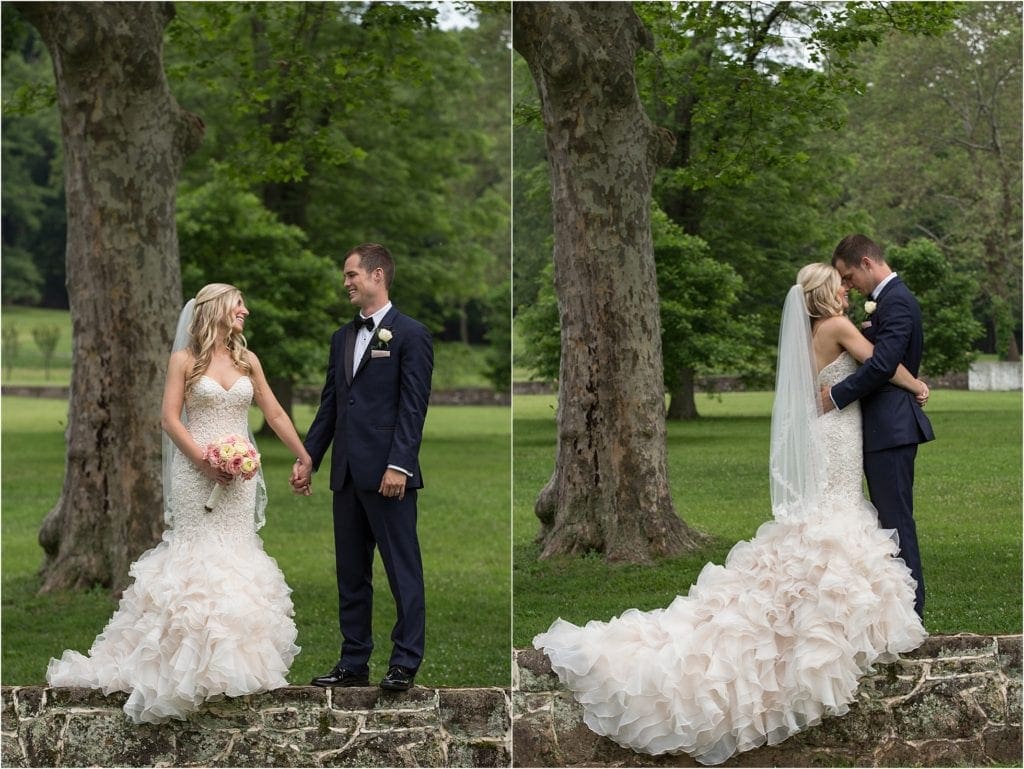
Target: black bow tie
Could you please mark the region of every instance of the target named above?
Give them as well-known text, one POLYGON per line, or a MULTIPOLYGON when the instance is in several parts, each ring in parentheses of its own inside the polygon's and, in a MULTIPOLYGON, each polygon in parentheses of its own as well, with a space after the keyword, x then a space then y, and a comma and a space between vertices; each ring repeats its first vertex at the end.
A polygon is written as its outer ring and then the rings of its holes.
POLYGON ((358 313, 354 319, 354 323, 357 331, 364 327, 371 332, 373 331, 375 324, 373 317, 365 318, 361 317, 358 313))

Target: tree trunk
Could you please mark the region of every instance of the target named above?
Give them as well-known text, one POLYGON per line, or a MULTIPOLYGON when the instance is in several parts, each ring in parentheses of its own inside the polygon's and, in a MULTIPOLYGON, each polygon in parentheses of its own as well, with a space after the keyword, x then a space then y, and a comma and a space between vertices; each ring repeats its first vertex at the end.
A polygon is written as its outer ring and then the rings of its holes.
POLYGON ((668 487, 659 310, 649 211, 654 171, 672 152, 671 134, 653 127, 640 102, 635 80, 635 57, 641 45, 651 46, 650 35, 628 3, 561 3, 523 2, 514 4, 514 44, 529 64, 540 95, 552 184, 555 280, 561 324, 557 462, 552 478, 540 493, 535 510, 541 522, 542 557, 599 551, 609 560, 643 563, 694 548, 703 537, 683 524, 674 509, 668 487))
POLYGON ((693 369, 687 368, 680 372, 670 392, 670 400, 667 415, 668 420, 693 420, 699 417, 695 400, 695 378, 693 369))
POLYGON ((198 147, 204 133, 201 120, 179 108, 169 91, 162 66, 163 33, 174 12, 171 3, 25 3, 19 9, 39 31, 53 59, 64 149, 67 221, 67 284, 73 331, 73 362, 67 432, 67 463, 62 495, 41 526, 39 541, 45 551, 41 592, 101 585, 118 590, 127 585, 130 562, 159 539, 162 525, 161 447, 159 418, 166 365, 182 295, 175 218, 176 183, 185 157, 198 147))

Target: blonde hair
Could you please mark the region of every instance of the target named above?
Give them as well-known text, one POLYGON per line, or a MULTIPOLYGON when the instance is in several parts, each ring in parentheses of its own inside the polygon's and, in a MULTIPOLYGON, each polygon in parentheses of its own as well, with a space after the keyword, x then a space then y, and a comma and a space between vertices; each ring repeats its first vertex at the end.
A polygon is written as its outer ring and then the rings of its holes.
POLYGON ((251 366, 248 360, 246 339, 243 334, 234 331, 233 322, 234 310, 242 296, 240 291, 230 284, 213 283, 205 286, 196 294, 193 318, 189 327, 190 340, 188 349, 194 361, 191 371, 186 378, 186 391, 190 390, 206 371, 211 361, 215 343, 220 333, 226 333, 225 343, 234 365, 246 375, 251 374, 251 366))
POLYGON ((841 277, 839 272, 832 266, 822 263, 813 263, 805 266, 798 272, 797 283, 803 288, 805 304, 809 316, 813 319, 833 317, 845 313, 839 296, 839 290, 841 286, 841 277))

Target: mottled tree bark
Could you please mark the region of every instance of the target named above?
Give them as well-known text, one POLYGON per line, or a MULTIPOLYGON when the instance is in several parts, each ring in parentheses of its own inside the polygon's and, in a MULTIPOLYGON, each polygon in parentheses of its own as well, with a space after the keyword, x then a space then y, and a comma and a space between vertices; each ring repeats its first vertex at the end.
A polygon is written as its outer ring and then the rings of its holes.
POLYGON ((542 557, 598 551, 611 560, 643 563, 692 548, 702 538, 683 523, 673 507, 667 477, 665 417, 657 285, 650 222, 651 193, 655 168, 672 154, 672 135, 653 126, 641 105, 635 81, 635 58, 641 46, 650 45, 649 34, 628 3, 520 3, 514 4, 514 45, 530 66, 540 96, 550 169, 553 207, 555 281, 561 324, 557 462, 552 478, 539 495, 535 511, 541 521, 542 557))
POLYGON ((199 146, 203 132, 202 121, 180 108, 168 90, 162 63, 163 32, 174 13, 171 3, 24 3, 18 8, 41 33, 53 60, 64 145, 67 217, 67 284, 73 329, 73 362, 68 424, 66 473, 61 496, 44 521, 38 538, 46 553, 42 571, 42 592, 102 585, 117 590, 127 585, 129 563, 158 540, 162 527, 160 409, 165 369, 182 295, 175 217, 176 184, 185 157, 199 146))

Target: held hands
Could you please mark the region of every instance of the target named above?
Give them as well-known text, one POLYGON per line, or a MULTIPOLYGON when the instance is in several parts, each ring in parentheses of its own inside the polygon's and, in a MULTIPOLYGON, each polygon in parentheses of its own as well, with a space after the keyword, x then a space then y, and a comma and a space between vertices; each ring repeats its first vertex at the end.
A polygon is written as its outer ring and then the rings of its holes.
POLYGON ((297 459, 293 466, 291 475, 289 481, 295 494, 306 496, 312 495, 311 485, 312 463, 310 460, 305 460, 297 459))
POLYGON ((396 497, 400 500, 404 499, 406 487, 407 477, 404 473, 389 467, 385 472, 378 490, 379 493, 386 497, 396 497))

